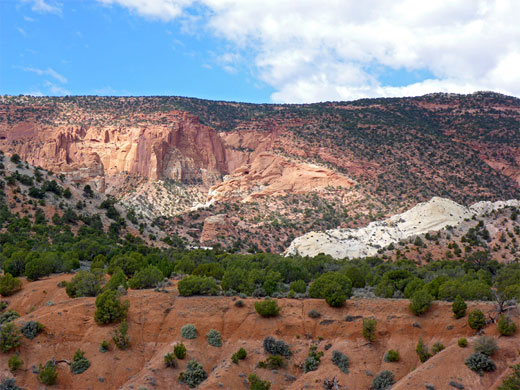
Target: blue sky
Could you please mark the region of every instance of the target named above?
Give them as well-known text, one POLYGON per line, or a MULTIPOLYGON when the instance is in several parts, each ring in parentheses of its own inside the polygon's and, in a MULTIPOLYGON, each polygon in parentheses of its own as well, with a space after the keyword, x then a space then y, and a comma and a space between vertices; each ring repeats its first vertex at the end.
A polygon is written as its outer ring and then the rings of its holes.
POLYGON ((60 13, 32 11, 33 4, 6 0, 0 2, 1 25, 0 78, 0 94, 87 95, 178 95, 211 99, 262 102, 268 102, 273 89, 268 85, 254 78, 248 69, 226 69, 219 65, 218 54, 226 43, 206 32, 184 32, 181 21, 153 21, 134 15, 121 7, 108 7, 92 1, 75 1, 62 5, 60 13))
POLYGON ((407 0, 330 1, 240 0, 1 0, 0 8, 0 94, 71 95, 176 95, 221 100, 256 102, 310 102, 330 100, 348 100, 365 97, 418 95, 437 91, 468 93, 478 90, 492 90, 520 96, 520 1, 440 0, 432 4, 407 0))

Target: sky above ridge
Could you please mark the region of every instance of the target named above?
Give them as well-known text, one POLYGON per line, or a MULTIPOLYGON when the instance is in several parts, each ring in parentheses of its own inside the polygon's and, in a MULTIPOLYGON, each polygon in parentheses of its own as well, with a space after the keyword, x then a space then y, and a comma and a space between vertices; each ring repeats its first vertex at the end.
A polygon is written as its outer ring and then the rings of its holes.
POLYGON ((479 90, 490 90, 520 97, 520 0, 443 0, 429 1, 407 0, 57 0, 0 0, 0 94, 63 95, 177 95, 219 100, 290 103, 348 100, 368 97, 411 96, 434 92, 470 93, 479 90))

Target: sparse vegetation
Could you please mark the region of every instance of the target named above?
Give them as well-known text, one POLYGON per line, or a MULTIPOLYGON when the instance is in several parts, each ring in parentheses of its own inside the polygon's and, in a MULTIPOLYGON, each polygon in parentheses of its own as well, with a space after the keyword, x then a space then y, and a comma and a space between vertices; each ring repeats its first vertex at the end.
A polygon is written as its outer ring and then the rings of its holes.
POLYGON ((13 322, 8 322, 0 325, 0 350, 5 353, 10 351, 12 349, 17 347, 21 345, 22 341, 22 336, 19 330, 13 322))
POLYGON ((391 387, 395 382, 394 376, 392 372, 387 370, 384 370, 377 374, 373 381, 373 389, 376 390, 385 390, 391 388, 391 387))
POLYGON ((257 302, 255 302, 254 306, 257 313, 263 317, 274 317, 278 315, 281 309, 278 305, 276 300, 272 299, 265 299, 265 300, 257 302))
POLYGON ((81 374, 87 370, 90 366, 90 362, 85 356, 85 352, 80 349, 78 349, 75 353, 72 361, 70 367, 71 372, 74 374, 81 374))
POLYGON ((452 310, 456 319, 458 319, 464 317, 466 313, 467 305, 464 301, 463 298, 459 295, 458 294, 452 305, 452 310))
POLYGON ((127 313, 129 306, 129 302, 127 301, 121 302, 120 296, 118 291, 108 290, 100 294, 96 299, 96 310, 94 318, 98 324, 106 324, 116 322, 126 318, 127 313))
POLYGON ((376 341, 375 340, 376 336, 376 332, 377 320, 374 318, 363 318, 363 337, 370 342, 376 341))
POLYGON ((504 336, 510 336, 514 334, 516 332, 517 328, 516 324, 513 321, 510 317, 504 314, 500 316, 497 326, 500 334, 504 336))
POLYGON ((238 364, 239 360, 243 360, 247 357, 247 353, 245 349, 244 348, 240 348, 239 350, 232 355, 231 359, 233 363, 238 364))
POLYGON ((418 356, 421 363, 423 363, 429 359, 432 355, 429 353, 428 348, 421 337, 419 340, 416 346, 416 352, 418 356))
POLYGON ((478 373, 481 375, 485 372, 495 371, 496 367, 495 363, 491 360, 489 356, 485 354, 476 352, 469 356, 465 361, 465 365, 472 370, 478 373))
POLYGON ((201 383, 207 378, 207 374, 203 367, 200 363, 193 359, 189 361, 184 372, 179 375, 179 380, 187 384, 191 388, 197 387, 201 383))
POLYGON ((40 364, 38 371, 38 379, 42 384, 46 385, 51 386, 57 383, 58 375, 56 364, 54 360, 49 360, 51 361, 47 361, 45 365, 40 364))
POLYGON ((128 325, 126 321, 127 320, 123 320, 119 328, 120 329, 114 329, 112 339, 117 347, 122 350, 129 348, 130 344, 130 337, 128 334, 128 325))
POLYGON ((273 337, 269 336, 264 339, 263 343, 264 351, 269 354, 274 355, 280 355, 288 359, 290 358, 291 354, 290 348, 288 344, 287 344, 282 340, 275 340, 273 337))
POLYGON ((332 363, 340 369, 343 373, 348 374, 349 370, 349 360, 348 356, 339 351, 335 350, 332 354, 332 363))
POLYGON ((196 327, 192 324, 186 324, 188 325, 184 325, 181 329, 181 337, 185 338, 186 339, 195 339, 197 336, 197 332, 196 327))
POLYGON ((265 380, 261 380, 256 374, 252 373, 248 376, 249 388, 251 390, 269 390, 270 388, 270 382, 269 382, 265 380))
POLYGON ((476 309, 469 313, 468 318, 468 324, 471 329, 478 330, 476 331, 483 329, 486 323, 484 314, 480 309, 476 309))
POLYGON ((23 335, 27 338, 31 340, 35 338, 38 334, 44 330, 44 325, 38 322, 34 321, 28 321, 22 325, 20 329, 23 335))
POLYGON ((384 360, 387 362, 399 362, 400 360, 400 355, 398 351, 393 349, 391 349, 385 353, 384 360))
POLYGON ((222 345, 222 341, 220 332, 214 329, 210 329, 210 331, 206 334, 206 338, 208 342, 211 346, 217 347, 221 347, 222 345))
POLYGON ((183 343, 178 343, 174 345, 174 354, 176 358, 181 360, 185 358, 187 350, 183 343))
POLYGON ((170 368, 176 368, 177 366, 177 360, 174 354, 170 352, 164 356, 164 361, 165 367, 170 368))
POLYGON ((19 354, 15 354, 9 358, 8 361, 8 367, 11 372, 13 372, 19 369, 24 363, 24 361, 17 355, 19 354))

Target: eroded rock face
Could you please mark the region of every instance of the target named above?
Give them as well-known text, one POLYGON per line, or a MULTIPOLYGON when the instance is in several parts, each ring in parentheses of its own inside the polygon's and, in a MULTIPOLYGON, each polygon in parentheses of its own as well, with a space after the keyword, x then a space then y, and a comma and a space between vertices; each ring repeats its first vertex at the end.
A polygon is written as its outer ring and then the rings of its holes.
POLYGON ((323 167, 315 165, 295 162, 268 152, 263 152, 256 155, 253 161, 238 168, 221 183, 216 185, 210 189, 208 196, 208 203, 232 196, 242 197, 244 201, 249 201, 259 197, 270 196, 276 196, 288 194, 301 194, 329 187, 338 187, 349 188, 355 184, 352 179, 323 167))
POLYGON ((336 258, 356 258, 376 255, 379 249, 408 238, 434 231, 438 231, 449 226, 457 226, 464 220, 509 206, 519 207, 520 201, 515 200, 492 202, 478 202, 468 208, 448 199, 434 197, 430 201, 422 203, 401 214, 395 215, 385 220, 373 222, 367 226, 359 229, 334 229, 323 232, 310 232, 294 240, 286 251, 288 255, 314 256, 320 253, 324 253, 336 258))
POLYGON ((122 127, 107 125, 57 127, 47 126, 29 119, 12 127, 4 126, 0 129, 0 145, 3 149, 20 155, 23 160, 56 172, 70 174, 76 181, 94 182, 100 191, 105 189, 105 178, 121 173, 144 177, 152 181, 169 178, 177 181, 215 183, 224 174, 229 173, 224 148, 220 138, 214 130, 200 124, 196 117, 187 113, 174 111, 167 114, 163 125, 150 125, 122 127))

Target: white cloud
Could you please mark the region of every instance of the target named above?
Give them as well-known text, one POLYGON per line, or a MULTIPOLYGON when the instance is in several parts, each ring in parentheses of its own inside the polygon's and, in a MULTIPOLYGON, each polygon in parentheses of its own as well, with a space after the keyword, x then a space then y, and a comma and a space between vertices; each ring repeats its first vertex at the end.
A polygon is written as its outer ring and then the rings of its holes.
MULTIPOLYGON (((47 2, 44 0, 20 0, 23 2, 28 3, 32 3, 32 10, 36 12, 43 13, 51 13, 60 15, 62 11, 62 4, 55 2, 47 2)), ((31 18, 26 18, 27 21, 32 21, 31 18)))
POLYGON ((36 68, 28 67, 21 67, 22 70, 29 72, 35 73, 41 76, 45 76, 44 75, 52 77, 61 83, 65 83, 64 84, 68 82, 67 78, 57 72, 51 68, 48 68, 44 70, 36 68))
MULTIPOLYGON (((466 93, 485 89, 520 96, 520 0, 438 0, 429 2, 413 0, 329 0, 325 2, 316 0, 170 0, 97 0, 107 4, 118 3, 146 17, 168 21, 186 15, 188 6, 201 5, 209 9, 203 22, 208 30, 229 42, 225 52, 242 53, 244 58, 253 58, 253 68, 258 78, 276 89, 271 100, 279 102, 306 102, 353 99, 363 97, 415 95, 439 91, 466 93), (396 70, 419 71, 434 75, 430 79, 398 87, 386 85, 380 81, 374 69, 383 68, 396 70)), ((235 69, 232 57, 230 61, 219 61, 220 65, 227 69, 235 69)))
POLYGON ((191 0, 97 0, 106 5, 118 4, 119 5, 127 8, 147 18, 158 19, 165 21, 171 20, 181 15, 183 8, 189 5, 194 1, 191 0))
POLYGON ((45 85, 53 95, 70 95, 70 91, 60 86, 48 81, 45 81, 45 85))

